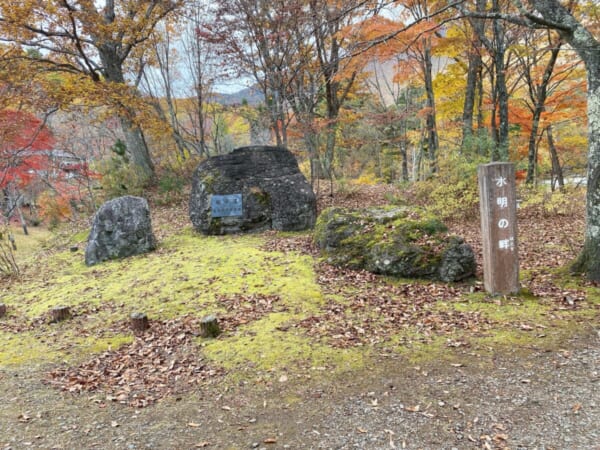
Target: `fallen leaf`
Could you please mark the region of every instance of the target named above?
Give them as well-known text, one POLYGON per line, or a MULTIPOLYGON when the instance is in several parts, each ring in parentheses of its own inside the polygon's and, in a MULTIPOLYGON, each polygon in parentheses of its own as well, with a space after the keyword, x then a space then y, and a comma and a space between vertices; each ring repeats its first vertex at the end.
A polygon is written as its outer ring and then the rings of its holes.
POLYGON ((389 442, 390 448, 395 449, 396 447, 393 440, 393 435, 396 434, 392 431, 388 429, 384 430, 384 432, 388 434, 389 434, 389 442))

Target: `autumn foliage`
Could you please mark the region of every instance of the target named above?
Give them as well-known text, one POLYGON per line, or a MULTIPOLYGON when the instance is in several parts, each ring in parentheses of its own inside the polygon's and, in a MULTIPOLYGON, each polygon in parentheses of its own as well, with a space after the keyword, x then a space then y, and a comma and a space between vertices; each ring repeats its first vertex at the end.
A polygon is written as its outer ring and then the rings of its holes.
POLYGON ((27 112, 11 110, 1 110, 0 115, 0 189, 12 183, 19 185, 26 185, 39 171, 48 169, 49 159, 48 152, 54 146, 55 138, 43 122, 32 114, 27 112))

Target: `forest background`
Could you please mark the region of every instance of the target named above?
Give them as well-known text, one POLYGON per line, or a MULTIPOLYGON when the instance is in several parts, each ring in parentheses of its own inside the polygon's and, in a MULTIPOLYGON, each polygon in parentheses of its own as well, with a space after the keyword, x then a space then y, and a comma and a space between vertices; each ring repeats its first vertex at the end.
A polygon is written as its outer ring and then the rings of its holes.
MULTIPOLYGON (((476 166, 485 161, 513 161, 523 185, 562 190, 555 202, 569 203, 569 184, 588 184, 586 251, 597 239, 597 185, 596 99, 600 63, 597 31, 600 8, 595 1, 541 2, 493 1, 332 1, 328 0, 260 1, 241 0, 203 1, 54 0, 45 2, 0 0, 0 76, 1 100, 0 173, 4 218, 19 217, 24 228, 45 219, 51 226, 93 211, 103 199, 154 190, 164 203, 180 196, 199 160, 249 144, 284 145, 294 152, 315 189, 351 190, 354 184, 400 183, 443 218, 477 213, 476 166), (216 89, 238 79, 248 80, 247 96, 228 103, 216 89)), ((580 262, 591 278, 600 277, 600 257, 588 251, 580 262)), ((543 198, 542 190, 528 193, 543 198)))

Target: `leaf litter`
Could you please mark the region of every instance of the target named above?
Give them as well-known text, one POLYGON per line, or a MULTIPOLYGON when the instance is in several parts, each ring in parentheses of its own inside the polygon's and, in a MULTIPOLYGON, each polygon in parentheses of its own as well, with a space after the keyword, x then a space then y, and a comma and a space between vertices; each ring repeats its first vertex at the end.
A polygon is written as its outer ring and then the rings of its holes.
MULTIPOLYGON (((380 344, 388 341, 403 328, 413 331, 417 339, 426 342, 434 337, 448 335, 448 346, 462 346, 464 341, 451 338, 456 332, 483 333, 499 325, 479 311, 444 310, 435 307, 440 302, 461 302, 463 295, 483 290, 480 282, 451 285, 431 282, 396 282, 368 272, 337 268, 322 262, 315 262, 317 281, 327 299, 322 311, 290 325, 317 339, 325 339, 330 345, 340 348, 380 344)), ((179 395, 198 383, 211 383, 226 374, 222 368, 214 367, 203 358, 196 342, 199 318, 189 316, 166 321, 152 321, 150 330, 135 337, 134 342, 103 353, 76 367, 59 367, 47 373, 45 381, 52 386, 72 393, 97 392, 106 396, 98 402, 111 401, 137 407, 148 406, 168 396, 179 395)), ((584 289, 563 288, 556 272, 546 270, 561 267, 579 251, 567 229, 583 229, 583 215, 546 217, 536 210, 519 210, 520 265, 528 272, 521 283, 533 296, 553 301, 556 309, 577 309, 586 299, 584 289)), ((219 296, 216 301, 226 312, 219 320, 224 331, 228 332, 269 314, 280 300, 279 296, 243 295, 219 296)), ((295 252, 315 257, 319 254, 310 235, 266 232, 262 250, 281 252, 295 252)), ((391 192, 373 187, 334 199, 323 193, 319 196, 319 209, 334 205, 356 207, 368 204, 385 204, 391 192)), ((478 222, 464 221, 449 224, 450 229, 463 237, 474 248, 478 262, 478 277, 481 278, 481 248, 478 222)), ((154 217, 160 229, 171 223, 173 216, 182 216, 182 211, 164 211, 154 217)), ((11 326, 1 322, 2 330, 16 333, 39 326, 40 320, 11 326)), ((85 306, 73 316, 80 317, 96 312, 85 306)), ((514 325, 525 331, 538 328, 524 322, 514 325)), ((186 225, 182 222, 175 227, 180 230, 186 225)))
POLYGON ((151 321, 149 331, 136 334, 134 342, 114 350, 106 351, 86 362, 75 367, 62 367, 49 371, 46 375, 45 382, 70 393, 99 392, 105 396, 97 402, 111 401, 139 408, 147 406, 168 396, 177 395, 187 391, 192 386, 215 379, 224 374, 223 369, 212 366, 202 358, 194 341, 199 329, 199 319, 190 317, 165 321, 151 321))
MULTIPOLYGON (((199 335, 200 318, 192 316, 185 316, 180 318, 164 321, 150 320, 150 329, 136 334, 133 343, 124 345, 117 349, 106 351, 86 362, 75 367, 60 367, 46 373, 45 383, 71 393, 100 392, 106 396, 100 402, 111 401, 138 408, 146 407, 169 396, 181 395, 199 384, 217 382, 225 373, 224 369, 214 366, 203 358, 196 339, 199 335)), ((226 310, 219 320, 220 326, 224 332, 231 332, 239 326, 260 318, 272 310, 274 304, 280 300, 279 296, 258 294, 248 295, 239 294, 230 296, 219 296, 217 300, 226 310)), ((129 324, 124 322, 112 330, 126 332, 129 328, 129 324)))

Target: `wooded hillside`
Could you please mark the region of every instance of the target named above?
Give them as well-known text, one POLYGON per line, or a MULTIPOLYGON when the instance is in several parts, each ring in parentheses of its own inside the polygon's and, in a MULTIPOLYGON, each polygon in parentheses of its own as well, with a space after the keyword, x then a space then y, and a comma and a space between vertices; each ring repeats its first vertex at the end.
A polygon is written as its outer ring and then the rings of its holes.
MULTIPOLYGON (((598 5, 593 1, 559 2, 463 1, 459 2, 332 0, 267 1, 229 0, 218 3, 144 0, 140 2, 114 0, 103 3, 74 1, 0 2, 0 34, 3 42, 0 62, 3 109, 25 111, 47 123, 56 140, 55 146, 74 155, 93 170, 79 173, 77 189, 67 189, 69 201, 95 208, 94 185, 102 184, 104 197, 143 191, 147 186, 158 183, 164 191, 179 189, 199 160, 250 143, 283 145, 294 151, 313 184, 322 179, 353 180, 369 183, 414 183, 417 190, 451 202, 472 201, 469 177, 478 163, 494 160, 515 162, 518 176, 528 184, 547 183, 554 189, 563 187, 568 179, 588 177, 587 217, 589 224, 581 269, 600 279, 600 258, 590 249, 599 248, 596 224, 600 219, 596 171, 599 149, 597 95, 600 62, 597 56, 598 5), (214 101, 218 87, 242 78, 259 91, 264 103, 223 106, 214 101)), ((60 204, 66 189, 56 189, 50 194, 62 216, 69 214, 60 204)))

